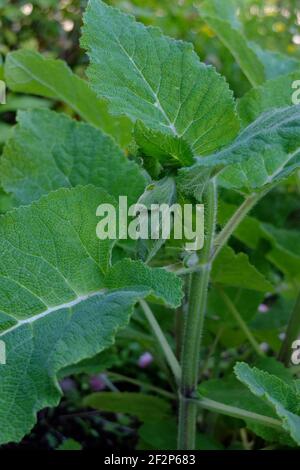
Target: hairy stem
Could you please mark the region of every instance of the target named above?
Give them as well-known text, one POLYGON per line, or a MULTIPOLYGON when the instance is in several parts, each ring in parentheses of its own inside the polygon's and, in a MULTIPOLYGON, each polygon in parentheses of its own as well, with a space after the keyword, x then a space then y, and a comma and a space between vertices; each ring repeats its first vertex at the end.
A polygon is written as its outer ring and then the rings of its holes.
POLYGON ((176 356, 179 360, 181 353, 182 338, 183 324, 184 317, 183 314, 183 310, 178 308, 175 313, 174 324, 175 349, 176 356))
POLYGON ((181 374, 181 369, 176 357, 160 327, 152 311, 149 306, 145 301, 141 300, 140 304, 149 323, 160 346, 177 382, 181 381, 180 380, 181 374))
POLYGON ((286 333, 286 336, 281 348, 279 355, 279 360, 283 362, 287 366, 289 365, 291 357, 292 351, 292 344, 295 340, 299 338, 300 332, 300 291, 299 293, 296 302, 290 317, 286 333))
POLYGON ((215 230, 217 206, 216 181, 212 180, 209 184, 205 196, 205 211, 206 215, 205 222, 205 243, 199 259, 199 270, 191 275, 191 281, 189 295, 189 302, 187 315, 185 321, 182 350, 181 359, 181 369, 182 373, 179 394, 179 414, 178 437, 178 449, 183 450, 193 450, 195 446, 196 425, 197 413, 197 404, 190 400, 195 394, 198 381, 199 369, 201 339, 206 306, 208 285, 210 276, 211 266, 210 260, 215 230))

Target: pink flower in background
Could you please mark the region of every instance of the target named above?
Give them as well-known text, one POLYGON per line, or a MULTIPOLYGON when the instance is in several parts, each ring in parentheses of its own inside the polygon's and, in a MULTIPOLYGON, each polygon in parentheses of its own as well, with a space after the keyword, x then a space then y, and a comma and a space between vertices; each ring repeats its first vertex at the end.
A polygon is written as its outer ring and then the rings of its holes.
POLYGON ((259 345, 259 346, 261 350, 261 351, 266 352, 270 349, 270 347, 268 343, 264 342, 259 345))
POLYGON ((63 392, 66 393, 70 392, 76 389, 76 383, 72 378, 68 377, 66 377, 60 381, 60 386, 63 392))
POLYGON ((269 311, 269 307, 265 304, 263 303, 259 305, 258 310, 261 313, 267 313, 269 311))
POLYGON ((105 389, 106 387, 105 375, 103 374, 97 374, 99 375, 92 376, 89 381, 91 389, 91 390, 96 391, 101 391, 105 389))
POLYGON ((153 361, 153 357, 151 353, 147 352, 144 352, 140 357, 138 361, 138 366, 141 368, 145 368, 149 366, 153 361))
POLYGON ((284 341, 286 337, 286 333, 284 332, 283 332, 278 335, 278 336, 281 341, 284 341))

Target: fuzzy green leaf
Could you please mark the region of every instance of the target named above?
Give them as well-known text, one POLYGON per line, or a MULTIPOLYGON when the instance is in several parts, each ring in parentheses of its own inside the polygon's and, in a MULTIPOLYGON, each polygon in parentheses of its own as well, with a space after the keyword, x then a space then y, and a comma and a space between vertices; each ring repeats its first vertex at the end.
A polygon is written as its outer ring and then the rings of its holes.
POLYGON ((125 260, 110 270, 110 259, 113 240, 99 241, 96 236, 96 209, 100 203, 114 204, 114 200, 104 191, 92 186, 78 187, 71 189, 61 189, 46 196, 28 206, 23 206, 2 216, 0 226, 0 248, 2 253, 0 271, 0 339, 5 342, 7 355, 6 364, 0 366, 0 443, 20 440, 31 428, 35 421, 35 414, 44 407, 57 405, 60 397, 60 391, 57 384, 57 376, 64 373, 70 365, 77 363, 94 356, 111 345, 117 332, 127 325, 134 306, 139 299, 153 295, 167 303, 177 305, 181 298, 181 282, 175 275, 125 260), (127 270, 121 279, 120 270, 127 270), (104 293, 109 288, 114 291, 104 293))
POLYGON ((5 79, 8 87, 15 92, 28 93, 62 101, 67 104, 86 121, 100 128, 107 133, 115 137, 115 139, 123 145, 127 145, 130 141, 131 125, 130 121, 124 117, 120 118, 113 117, 109 114, 106 103, 98 98, 95 94, 89 87, 88 83, 74 74, 64 61, 46 58, 37 52, 29 50, 19 50, 7 54, 5 65, 5 79))
POLYGON ((182 282, 180 278, 174 274, 162 268, 151 268, 139 261, 135 261, 128 259, 123 259, 114 265, 110 270, 106 278, 105 283, 106 286, 111 289, 118 288, 133 288, 137 286, 142 287, 150 288, 154 298, 163 301, 172 307, 177 308, 181 303, 183 294, 182 287, 182 282))
POLYGON ((117 199, 119 195, 127 195, 129 204, 135 203, 145 187, 145 179, 137 165, 127 159, 112 139, 93 126, 73 120, 63 114, 47 110, 34 110, 26 112, 18 112, 18 122, 13 135, 6 145, 0 161, 0 178, 1 184, 5 191, 13 194, 16 204, 27 204, 47 193, 61 187, 72 187, 78 185, 92 184, 103 188, 117 199))
MULTIPOLYGON (((281 424, 273 407, 262 398, 256 396, 242 383, 231 375, 222 379, 213 379, 202 383, 198 389, 201 397, 205 397, 216 402, 220 403, 220 411, 223 404, 229 407, 224 409, 223 413, 232 416, 244 415, 242 419, 244 419, 248 428, 269 442, 279 442, 284 445, 295 446, 295 443, 281 424), (259 418, 263 416, 263 421, 259 418)), ((296 382, 294 380, 291 372, 273 358, 266 357, 259 359, 257 366, 263 370, 263 373, 275 374, 279 380, 283 381, 289 386, 294 387, 296 382)))
POLYGON ((295 446, 294 442, 286 431, 281 427, 281 423, 274 412, 271 407, 262 400, 252 395, 250 391, 233 376, 229 376, 228 378, 224 379, 209 380, 203 383, 199 388, 200 397, 207 397, 208 400, 213 400, 220 405, 220 412, 235 417, 242 416, 248 428, 257 435, 270 442, 278 442, 286 446, 295 446))
POLYGON ((276 183, 289 175, 300 166, 300 106, 296 105, 267 112, 240 133, 236 140, 229 146, 219 152, 205 158, 198 158, 197 163, 190 168, 181 170, 183 177, 187 180, 191 174, 194 180, 197 167, 203 176, 209 168, 212 174, 222 172, 218 179, 227 188, 241 189, 246 192, 251 192, 276 183))
MULTIPOLYGON (((299 72, 293 72, 293 73, 276 78, 272 80, 268 80, 264 84, 252 89, 241 98, 238 102, 238 112, 244 125, 247 126, 263 113, 271 109, 294 105, 292 101, 293 90, 292 85, 297 80, 299 80, 299 72)), ((300 69, 300 63, 299 65, 299 71, 300 69)))
POLYGON ((232 95, 224 79, 211 67, 200 62, 191 45, 165 36, 156 28, 146 27, 129 16, 99 0, 91 0, 85 12, 82 45, 87 49, 91 64, 88 69, 88 76, 97 95, 108 99, 110 103, 109 109, 114 114, 124 114, 130 117, 133 121, 140 120, 149 128, 187 141, 193 151, 203 155, 209 153, 231 141, 237 133, 239 126, 232 95))
POLYGON ((34 425, 36 412, 45 407, 57 405, 61 396, 56 377, 59 371, 70 364, 78 362, 85 358, 93 356, 113 343, 116 333, 127 325, 135 303, 147 293, 140 290, 136 292, 132 291, 117 291, 106 294, 99 294, 78 303, 57 306, 51 314, 31 317, 31 321, 25 322, 1 335, 1 340, 5 341, 7 353, 7 364, 0 366, 0 419, 1 423, 0 436, 0 443, 20 440, 34 425))
POLYGON ((285 383, 282 379, 274 375, 256 368, 252 368, 244 363, 238 363, 235 367, 235 373, 238 379, 249 388, 252 393, 256 396, 262 398, 273 408, 277 415, 282 421, 283 428, 287 431, 298 445, 300 444, 300 394, 296 386, 285 383))
POLYGON ((153 157, 159 160, 162 165, 174 167, 183 166, 188 166, 192 164, 194 160, 193 153, 188 143, 183 139, 166 134, 155 130, 149 129, 140 121, 138 121, 135 126, 134 133, 135 140, 143 154, 147 157, 153 157))

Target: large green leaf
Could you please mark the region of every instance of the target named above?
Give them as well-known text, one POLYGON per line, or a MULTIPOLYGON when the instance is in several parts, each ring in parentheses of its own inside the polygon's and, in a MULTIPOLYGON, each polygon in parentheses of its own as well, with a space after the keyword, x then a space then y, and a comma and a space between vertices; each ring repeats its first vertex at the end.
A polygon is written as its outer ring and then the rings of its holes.
POLYGON ((96 210, 100 203, 110 203, 116 205, 113 198, 104 191, 90 186, 71 189, 61 189, 51 193, 29 206, 24 206, 12 211, 1 217, 0 229, 1 259, 0 271, 1 275, 0 311, 22 318, 29 316, 37 309, 38 311, 55 306, 57 301, 64 303, 72 301, 77 297, 88 293, 104 286, 104 278, 109 266, 111 250, 115 240, 98 240, 96 234, 97 219, 96 210))
POLYGON ((7 364, 0 367, 0 420, 1 424, 0 435, 0 443, 20 440, 34 425, 36 412, 45 407, 57 405, 61 396, 56 377, 59 370, 71 364, 96 354, 113 343, 114 335, 127 324, 134 305, 146 293, 140 290, 136 292, 132 291, 117 291, 106 294, 99 294, 81 301, 58 306, 50 314, 42 313, 2 334, 0 339, 5 341, 7 353, 7 364))
MULTIPOLYGON (((252 89, 241 98, 238 102, 238 112, 245 126, 249 124, 259 117, 262 113, 271 109, 294 105, 292 101, 293 90, 292 85, 294 81, 299 79, 299 72, 293 72, 293 73, 286 75, 267 81, 263 84, 257 87, 252 89)), ((299 71, 300 69, 300 63, 299 65, 299 71)))
POLYGON ((264 399, 266 403, 270 405, 275 411, 277 416, 281 419, 283 428, 287 431, 298 445, 300 445, 300 394, 296 384, 288 384, 280 378, 275 375, 269 373, 258 369, 256 367, 252 368, 248 365, 244 363, 238 363, 235 367, 235 372, 238 379, 247 386, 254 395, 264 399))
POLYGON ((197 181, 195 174, 198 168, 201 174, 206 174, 207 169, 211 170, 212 174, 222 171, 219 181, 227 188, 241 189, 246 192, 252 192, 265 186, 274 184, 289 175, 300 166, 300 105, 295 105, 266 112, 240 133, 233 143, 223 150, 205 158, 199 158, 194 166, 181 170, 183 178, 189 181, 197 181))
POLYGON ((229 246, 225 246, 221 251, 213 265, 212 276, 213 281, 230 286, 241 287, 247 289, 251 289, 262 292, 269 292, 273 291, 273 287, 270 283, 250 262, 248 256, 244 253, 235 254, 233 250, 229 246))
POLYGON ((145 268, 148 275, 139 280, 135 275, 134 287, 130 287, 129 282, 121 290, 114 275, 116 268, 112 271, 113 284, 109 275, 111 250, 114 240, 99 241, 96 236, 96 209, 100 203, 114 203, 112 197, 100 189, 90 186, 54 191, 28 206, 23 206, 2 216, 0 227, 1 266, 0 271, 0 339, 5 342, 8 362, 0 367, 0 443, 19 440, 33 427, 36 412, 47 406, 54 406, 59 402, 60 392, 57 383, 57 375, 68 366, 95 355, 111 345, 117 332, 127 324, 135 303, 140 299, 152 294, 167 302, 181 297, 181 286, 174 274, 164 273, 163 278, 160 270, 145 268), (163 281, 173 291, 164 296, 163 289, 159 283, 163 281), (109 292, 103 292, 108 287, 114 288, 109 292), (154 280, 156 272, 159 280, 154 280))
POLYGON ((5 65, 5 79, 8 87, 12 90, 16 92, 28 93, 62 101, 67 104, 86 121, 100 128, 107 133, 112 135, 123 145, 130 143, 131 122, 124 117, 120 118, 113 117, 108 113, 107 104, 103 101, 98 99, 95 94, 89 87, 88 83, 74 74, 63 61, 46 58, 37 52, 29 50, 19 50, 7 54, 5 65))
POLYGON ((87 50, 91 63, 88 69, 88 76, 97 95, 105 97, 110 101, 109 110, 116 115, 125 114, 134 121, 140 120, 149 128, 172 137, 186 140, 193 150, 200 154, 207 154, 231 141, 237 133, 239 126, 232 95, 224 79, 211 67, 200 62, 191 45, 162 35, 160 30, 135 22, 134 18, 115 9, 98 0, 91 0, 85 12, 82 44, 87 50))
POLYGON ((128 204, 134 203, 143 191, 145 186, 145 178, 136 164, 128 160, 112 139, 93 126, 73 120, 63 114, 47 110, 34 110, 26 112, 18 112, 18 123, 12 137, 5 146, 0 162, 0 182, 5 191, 13 194, 16 204, 27 204, 37 199, 42 195, 61 187, 72 187, 77 185, 90 183, 103 188, 117 199, 119 195, 128 196, 128 204))

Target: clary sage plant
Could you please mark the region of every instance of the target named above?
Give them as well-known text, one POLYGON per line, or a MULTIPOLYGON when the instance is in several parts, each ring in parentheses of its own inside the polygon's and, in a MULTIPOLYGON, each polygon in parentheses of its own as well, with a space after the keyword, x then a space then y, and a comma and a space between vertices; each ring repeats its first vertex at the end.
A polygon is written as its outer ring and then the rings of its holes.
POLYGON ((148 393, 134 394, 119 392, 96 393, 85 398, 84 405, 103 410, 131 413, 144 421, 147 408, 159 431, 161 422, 178 423, 178 450, 201 448, 201 433, 196 420, 206 410, 241 420, 247 428, 266 441, 291 446, 300 445, 300 386, 289 366, 293 343, 299 332, 299 299, 291 313, 285 338, 281 347, 275 341, 272 347, 278 359, 265 357, 247 307, 256 308, 265 296, 280 292, 278 278, 268 276, 249 254, 262 239, 272 247, 266 254, 266 261, 288 276, 292 303, 299 288, 299 235, 284 232, 261 223, 249 213, 268 193, 293 178, 300 165, 300 106, 291 104, 292 84, 300 68, 298 63, 275 54, 263 54, 249 44, 231 18, 209 4, 203 6, 202 16, 231 51, 254 88, 237 102, 227 82, 213 67, 202 62, 190 44, 167 37, 157 28, 143 26, 132 17, 98 0, 90 0, 85 14, 81 43, 89 58, 86 81, 73 74, 63 61, 45 58, 35 51, 18 50, 6 55, 5 80, 10 90, 61 100, 74 110, 79 120, 46 108, 19 112, 15 129, 5 146, 0 162, 0 182, 13 207, 0 218, 0 340, 7 359, 0 366, 0 443, 18 442, 33 428, 38 411, 58 404, 61 397, 59 379, 71 372, 82 371, 91 360, 105 363, 117 335, 126 329, 132 315, 147 320, 170 372, 164 394, 153 382, 148 393), (185 249, 185 240, 99 240, 96 235, 97 218, 96 211, 99 204, 110 204, 117 209, 119 196, 126 196, 129 203, 203 204, 205 213, 205 236, 203 248, 192 252, 185 249), (218 325, 229 335, 233 328, 246 345, 244 360, 228 365, 228 370, 208 380, 204 373, 214 344, 222 333, 218 325), (174 338, 165 331, 157 311, 171 311, 176 323, 174 338), (211 344, 201 342, 207 327, 210 333, 211 344))

